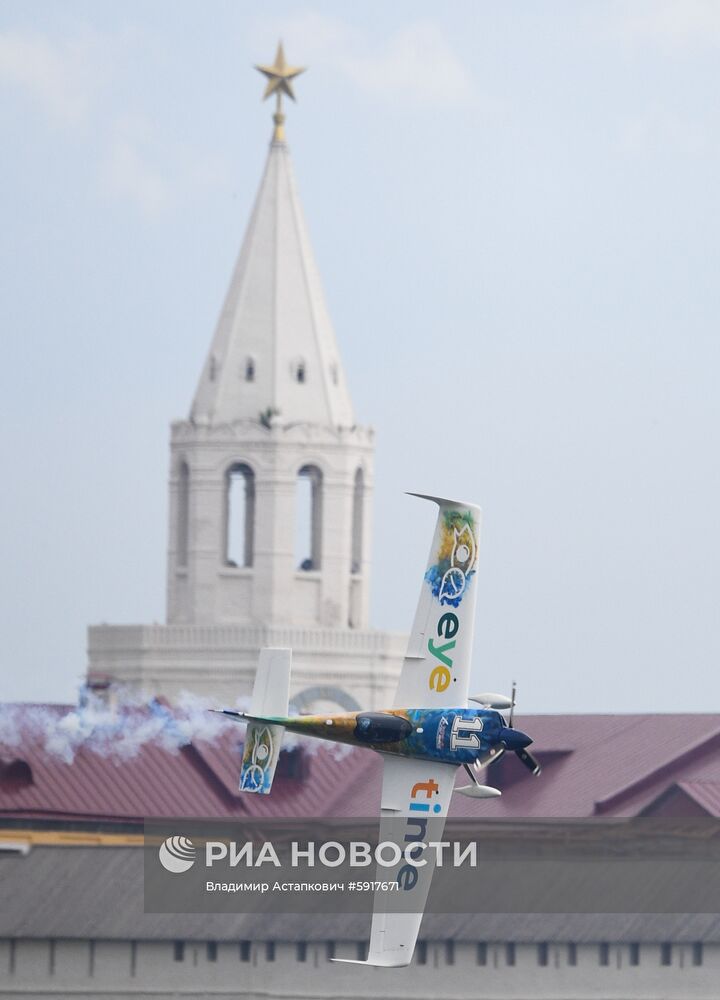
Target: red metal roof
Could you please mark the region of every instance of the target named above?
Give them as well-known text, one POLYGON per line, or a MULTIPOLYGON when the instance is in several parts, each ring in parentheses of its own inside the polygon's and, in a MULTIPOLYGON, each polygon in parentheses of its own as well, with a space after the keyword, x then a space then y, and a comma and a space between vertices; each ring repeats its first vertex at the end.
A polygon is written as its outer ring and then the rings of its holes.
MULTIPOLYGON (((715 816, 720 816, 720 780, 714 781, 701 779, 678 782, 676 787, 693 799, 706 813, 715 816)), ((714 774, 718 774, 717 768, 714 774)))
MULTIPOLYGON (((542 775, 534 780, 511 755, 505 755, 497 767, 519 776, 517 781, 509 782, 501 798, 483 802, 483 814, 490 816, 580 817, 593 815, 616 816, 636 816, 674 781, 720 775, 720 714, 658 714, 654 715, 552 715, 518 718, 517 725, 534 738, 532 751, 541 761, 546 760, 542 775)), ((491 770, 487 781, 493 783, 491 770)))
MULTIPOLYGON (((241 795, 237 789, 243 728, 225 720, 213 735, 206 734, 178 750, 154 738, 140 744, 135 755, 121 757, 94 749, 92 740, 80 744, 71 763, 50 750, 33 725, 0 746, 0 818, 100 822, 139 822, 144 818, 179 816, 230 817, 244 815, 262 817, 305 816, 373 816, 379 808, 381 760, 368 750, 337 750, 331 745, 309 740, 282 754, 272 796, 241 795), (30 772, 18 765, 8 772, 8 764, 25 760, 30 772)), ((544 765, 543 775, 535 779, 509 754, 487 772, 487 780, 504 789, 500 799, 477 801, 457 796, 452 803, 452 816, 547 817, 630 816, 639 814, 673 785, 678 785, 711 815, 720 816, 720 715, 685 715, 580 715, 524 716, 517 724, 534 738, 533 751, 544 765)), ((24 712, 43 711, 58 723, 76 709, 64 706, 26 706, 24 712)))

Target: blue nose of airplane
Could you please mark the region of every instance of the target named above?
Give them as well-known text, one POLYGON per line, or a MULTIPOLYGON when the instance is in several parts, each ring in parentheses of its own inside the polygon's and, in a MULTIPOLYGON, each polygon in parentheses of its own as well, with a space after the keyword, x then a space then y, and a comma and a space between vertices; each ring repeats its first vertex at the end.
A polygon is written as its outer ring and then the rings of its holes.
POLYGON ((507 727, 503 727, 500 732, 499 740, 506 744, 507 749, 514 751, 526 748, 533 742, 531 738, 520 730, 514 729, 507 727))

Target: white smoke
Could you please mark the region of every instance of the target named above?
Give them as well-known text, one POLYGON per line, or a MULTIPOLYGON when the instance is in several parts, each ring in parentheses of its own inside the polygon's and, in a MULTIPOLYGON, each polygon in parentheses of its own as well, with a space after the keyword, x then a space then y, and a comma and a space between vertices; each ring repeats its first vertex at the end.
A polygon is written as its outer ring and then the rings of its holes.
MULTIPOLYGON (((211 711, 217 704, 211 699, 183 691, 172 708, 154 699, 147 700, 124 689, 111 690, 107 698, 101 698, 86 690, 82 691, 79 705, 68 710, 62 707, 0 704, 0 746, 17 752, 31 745, 42 748, 45 754, 71 764, 80 750, 119 762, 131 759, 149 745, 169 753, 176 753, 189 744, 199 742, 213 743, 229 729, 236 729, 239 743, 244 739, 245 725, 211 711)), ((314 753, 319 747, 320 741, 286 732, 283 742, 283 751, 301 748, 314 753)), ((337 758, 343 757, 352 748, 338 744, 326 743, 325 747, 337 758)), ((247 710, 249 699, 238 699, 237 708, 247 710)))
POLYGON ((135 756, 147 745, 154 745, 174 754, 186 745, 197 740, 213 742, 223 727, 221 717, 207 710, 214 704, 209 700, 184 692, 180 695, 177 705, 171 708, 153 699, 149 701, 125 691, 111 691, 107 701, 84 691, 78 706, 68 710, 46 706, 0 705, 0 745, 18 750, 31 744, 41 747, 46 754, 72 764, 78 750, 82 749, 109 759, 127 760, 135 756))

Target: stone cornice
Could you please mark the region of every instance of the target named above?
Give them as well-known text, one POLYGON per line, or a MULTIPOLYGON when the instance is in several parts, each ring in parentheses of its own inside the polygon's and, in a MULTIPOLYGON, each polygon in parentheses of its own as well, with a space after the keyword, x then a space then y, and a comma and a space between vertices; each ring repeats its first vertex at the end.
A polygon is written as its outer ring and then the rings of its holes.
POLYGON ((273 423, 269 428, 259 421, 242 419, 231 423, 208 424, 186 420, 174 421, 171 426, 171 442, 176 443, 203 443, 220 444, 236 441, 266 445, 271 444, 313 442, 337 446, 347 445, 372 447, 374 440, 374 428, 361 426, 339 427, 301 422, 287 424, 273 423))

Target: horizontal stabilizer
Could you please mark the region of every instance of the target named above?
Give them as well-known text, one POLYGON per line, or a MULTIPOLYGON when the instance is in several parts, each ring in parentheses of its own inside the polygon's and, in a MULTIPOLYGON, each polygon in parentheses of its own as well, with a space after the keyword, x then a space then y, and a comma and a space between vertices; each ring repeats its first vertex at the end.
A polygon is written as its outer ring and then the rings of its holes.
POLYGON ((262 720, 263 716, 287 717, 291 666, 291 650, 282 648, 267 648, 261 650, 252 696, 245 739, 239 786, 239 790, 259 794, 268 794, 271 790, 285 730, 283 726, 262 720))
POLYGON ((279 758, 283 735, 285 731, 283 726, 250 721, 246 731, 239 785, 239 790, 259 794, 269 794, 279 758))

